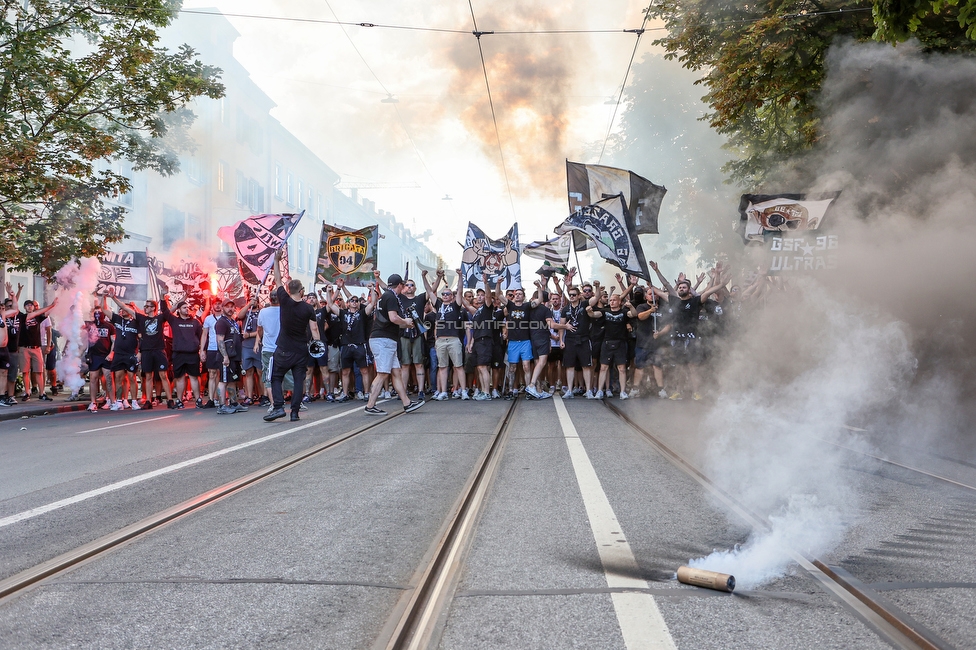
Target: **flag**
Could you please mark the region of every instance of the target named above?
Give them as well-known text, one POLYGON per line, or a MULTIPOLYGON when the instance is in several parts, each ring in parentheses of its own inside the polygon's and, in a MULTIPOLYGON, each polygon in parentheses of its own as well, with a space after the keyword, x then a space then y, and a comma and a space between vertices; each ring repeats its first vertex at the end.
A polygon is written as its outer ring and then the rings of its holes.
POLYGON ((233 225, 218 228, 218 237, 233 247, 238 257, 242 279, 249 284, 262 284, 271 270, 275 254, 284 244, 304 214, 304 210, 299 213, 265 214, 252 216, 233 225))
POLYGON ((489 239, 480 228, 469 222, 465 244, 463 248, 461 269, 464 276, 464 288, 483 288, 482 275, 487 273, 489 283, 494 287, 501 280, 503 290, 521 288, 518 234, 518 223, 513 224, 506 236, 498 240, 489 239))
MULTIPOLYGON (((617 168, 571 162, 567 160, 567 183, 570 212, 575 212, 602 199, 622 194, 632 220, 631 232, 637 234, 658 234, 658 217, 663 198, 667 191, 663 186, 659 186, 631 171, 617 168)), ((581 234, 575 233, 574 244, 577 250, 585 250, 592 247, 581 234)))
POLYGON ((377 268, 378 238, 378 226, 371 226, 358 230, 354 230, 338 225, 323 224, 316 273, 316 283, 333 284, 341 276, 347 286, 361 286, 374 281, 373 271, 377 268))
POLYGON ((563 274, 568 273, 569 258, 572 233, 568 233, 545 241, 528 243, 523 250, 523 254, 545 261, 543 269, 548 269, 547 275, 557 272, 563 274))
POLYGON ((216 282, 215 294, 222 299, 233 299, 238 307, 244 306, 252 286, 246 285, 243 281, 237 256, 234 252, 222 252, 217 255, 217 262, 216 276, 211 280, 216 282))
POLYGON ((649 281, 650 276, 642 248, 628 214, 628 208, 622 193, 614 197, 603 199, 591 205, 584 206, 578 211, 572 214, 553 231, 557 234, 582 232, 593 242, 600 256, 604 259, 627 273, 631 273, 649 281))
POLYGON ((200 265, 197 261, 181 259, 171 266, 166 266, 162 259, 155 257, 151 254, 147 254, 149 269, 149 298, 159 301, 163 295, 169 294, 170 305, 174 307, 178 303, 185 300, 193 306, 202 306, 211 292, 211 279, 209 275, 200 265))
POLYGON ((143 251, 128 251, 126 252, 107 252, 99 258, 100 266, 97 278, 97 288, 100 293, 104 293, 110 287, 114 289, 115 294, 121 301, 126 302, 134 301, 139 302, 146 300, 148 296, 147 287, 149 274, 147 252, 143 251))
POLYGON ((746 243, 753 241, 763 242, 767 233, 782 232, 794 232, 819 229, 827 211, 840 194, 839 191, 812 198, 804 194, 785 194, 761 195, 745 194, 741 196, 739 207, 743 238, 746 243))
POLYGON ((437 268, 431 267, 422 263, 419 258, 415 258, 415 266, 421 275, 426 271, 432 280, 436 275, 438 270, 443 270, 445 274, 445 280, 449 287, 456 285, 456 278, 454 272, 448 269, 443 269, 443 267, 439 266, 437 268))

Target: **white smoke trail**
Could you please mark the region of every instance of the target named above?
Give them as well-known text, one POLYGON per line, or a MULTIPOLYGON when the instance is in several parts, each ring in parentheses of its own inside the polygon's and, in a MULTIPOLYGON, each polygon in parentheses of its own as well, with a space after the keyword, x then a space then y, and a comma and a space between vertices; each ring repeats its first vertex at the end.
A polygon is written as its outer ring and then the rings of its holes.
POLYGON ((88 340, 84 325, 92 305, 92 295, 97 285, 100 262, 94 258, 85 258, 79 261, 71 261, 55 274, 55 282, 57 289, 58 305, 49 313, 65 341, 62 358, 58 360, 57 367, 59 376, 67 387, 71 389, 72 396, 76 395, 84 385, 84 379, 81 374, 82 360, 88 349, 88 340))

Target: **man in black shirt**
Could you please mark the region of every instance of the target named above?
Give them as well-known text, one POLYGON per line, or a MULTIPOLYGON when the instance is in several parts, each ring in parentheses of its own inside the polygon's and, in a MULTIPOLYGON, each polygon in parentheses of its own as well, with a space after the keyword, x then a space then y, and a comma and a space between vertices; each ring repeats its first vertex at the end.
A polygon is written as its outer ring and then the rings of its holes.
POLYGON ((592 347, 590 337, 590 318, 587 312, 587 299, 583 296, 579 287, 571 284, 567 277, 567 293, 569 304, 563 308, 560 323, 563 327, 560 345, 563 350, 563 364, 566 371, 567 382, 563 395, 563 399, 572 399, 577 366, 582 370, 587 399, 596 399, 592 389, 592 347))
POLYGON ((172 397, 172 387, 169 378, 170 362, 165 349, 164 329, 165 319, 161 314, 157 314, 157 301, 147 299, 142 311, 121 302, 112 292, 110 295, 123 313, 127 313, 135 319, 139 337, 139 362, 142 374, 142 408, 152 408, 152 395, 155 376, 159 377, 164 391, 165 399, 170 410, 176 407, 172 397))
POLYGON ((185 300, 176 304, 176 315, 170 311, 168 300, 164 297, 162 304, 162 316, 170 326, 173 336, 172 364, 177 386, 177 399, 173 407, 180 409, 184 408, 182 399, 185 391, 186 377, 189 376, 192 391, 198 408, 202 408, 199 379, 201 363, 206 357, 206 351, 200 348, 203 326, 199 319, 190 316, 189 306, 185 300))
POLYGON ((305 293, 303 283, 297 279, 289 280, 287 290, 283 285, 279 266, 283 252, 280 248, 276 253, 273 268, 279 307, 280 328, 276 342, 276 348, 271 361, 271 378, 273 402, 273 410, 263 417, 267 421, 272 421, 285 416, 282 381, 288 370, 292 372, 294 383, 291 400, 291 421, 298 421, 303 395, 302 389, 308 363, 308 332, 311 331, 313 340, 319 340, 319 332, 313 307, 303 300, 305 293))
POLYGON ((107 405, 113 401, 111 396, 110 363, 108 358, 111 354, 115 330, 114 326, 105 315, 103 309, 104 303, 96 296, 91 320, 84 323, 88 343, 87 362, 89 373, 89 389, 91 402, 87 410, 94 413, 98 411, 96 400, 102 374, 105 376, 107 405))
POLYGON ((19 343, 25 391, 21 400, 28 400, 31 394, 31 379, 40 396, 46 400, 50 399, 45 394, 45 369, 44 356, 41 350, 41 340, 40 323, 46 318, 46 314, 57 304, 57 297, 50 306, 41 309, 37 309, 37 303, 32 300, 25 301, 24 305, 25 313, 19 313, 17 317, 20 336, 19 343))
MULTIPOLYGON (((327 299, 327 308, 340 319, 339 355, 341 362, 343 394, 339 401, 344 402, 353 398, 349 394, 355 390, 355 380, 353 376, 354 366, 360 370, 363 389, 370 387, 369 375, 371 358, 367 344, 369 329, 368 315, 372 312, 373 306, 371 302, 364 302, 357 296, 351 294, 346 302, 346 309, 341 308, 340 298, 337 294, 335 303, 327 299)), ((344 289, 343 279, 339 278, 338 288, 344 289)))
POLYGON ((139 333, 138 322, 135 316, 134 305, 125 305, 119 302, 112 289, 107 293, 115 302, 123 307, 121 313, 114 313, 107 307, 106 312, 115 329, 116 334, 113 347, 113 357, 110 369, 114 376, 115 390, 115 399, 110 409, 114 411, 123 410, 125 406, 124 399, 127 379, 129 383, 131 401, 130 406, 133 410, 139 410, 137 374, 139 367, 139 360, 137 354, 139 333))
POLYGON ((243 372, 241 368, 243 340, 240 328, 234 317, 237 310, 233 299, 224 299, 222 306, 222 312, 214 327, 218 346, 218 351, 221 357, 222 365, 218 372, 217 394, 218 398, 217 414, 230 414, 240 412, 245 412, 249 409, 237 402, 237 384, 243 372))
POLYGON ((399 298, 404 284, 400 274, 391 274, 387 282, 387 289, 380 298, 375 310, 373 326, 370 336, 370 345, 375 362, 376 374, 369 391, 369 397, 365 412, 371 415, 385 415, 385 411, 375 407, 379 393, 386 380, 389 374, 394 387, 401 400, 405 412, 411 412, 423 406, 424 400, 411 401, 403 382, 397 347, 402 330, 414 327, 413 319, 404 316, 399 298))
POLYGON ((435 351, 438 365, 437 374, 437 387, 433 399, 441 401, 449 399, 448 386, 449 365, 453 365, 455 381, 454 386, 456 396, 465 400, 469 399, 466 388, 466 379, 464 371, 462 340, 464 336, 464 323, 465 311, 462 307, 462 288, 463 274, 458 273, 457 292, 452 291, 445 285, 438 298, 435 291, 444 275, 444 270, 437 270, 436 286, 431 286, 424 274, 424 281, 428 299, 436 312, 435 333, 435 351))
POLYGON ((424 367, 426 355, 425 340, 423 336, 416 325, 416 321, 424 316, 428 300, 426 293, 416 295, 416 281, 408 278, 404 283, 404 287, 399 296, 399 300, 403 309, 403 314, 415 321, 415 326, 402 331, 400 335, 400 364, 405 369, 404 376, 404 384, 409 386, 409 375, 410 367, 414 368, 419 395, 417 400, 424 401, 426 397, 424 390, 426 379, 424 367))
POLYGON ((608 307, 596 310, 590 307, 589 313, 591 317, 602 320, 604 324, 604 337, 601 353, 601 363, 598 383, 597 398, 611 395, 609 383, 609 371, 611 366, 616 366, 619 375, 620 387, 619 399, 628 399, 628 394, 626 390, 626 373, 628 326, 633 308, 628 302, 626 306, 621 303, 634 285, 630 285, 622 296, 616 293, 610 296, 608 307), (605 385, 607 390, 600 391, 605 385))

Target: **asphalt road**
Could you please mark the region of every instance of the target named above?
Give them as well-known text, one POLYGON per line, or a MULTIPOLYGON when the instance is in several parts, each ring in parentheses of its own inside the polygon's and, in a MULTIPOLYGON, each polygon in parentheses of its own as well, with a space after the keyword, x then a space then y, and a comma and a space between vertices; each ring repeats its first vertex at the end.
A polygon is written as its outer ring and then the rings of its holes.
MULTIPOLYGON (((254 647, 370 648, 409 590, 508 402, 446 402, 401 416, 0 604, 0 648, 254 647)), ((511 436, 465 559, 452 606, 444 617, 437 643, 442 648, 890 648, 867 623, 798 567, 788 563, 754 586, 728 594, 681 585, 673 577, 678 566, 713 552, 754 544, 751 528, 655 450, 645 438, 596 401, 524 401, 515 412, 511 436)), ((0 577, 5 577, 372 420, 355 405, 313 404, 299 423, 261 421, 262 409, 226 417, 199 410, 56 415, 0 425, 0 577)), ((976 648, 971 616, 976 596, 976 493, 833 446, 815 447, 791 441, 792 454, 780 452, 778 471, 725 472, 718 480, 765 516, 785 518, 787 493, 812 493, 833 540, 820 559, 848 572, 954 648, 976 648)), ((714 440, 714 429, 704 425, 708 404, 639 400, 615 403, 705 471, 735 460, 750 438, 714 440)), ((931 473, 976 485, 976 465, 963 458, 945 458, 903 445, 886 445, 878 432, 825 432, 826 439, 918 464, 931 473)))

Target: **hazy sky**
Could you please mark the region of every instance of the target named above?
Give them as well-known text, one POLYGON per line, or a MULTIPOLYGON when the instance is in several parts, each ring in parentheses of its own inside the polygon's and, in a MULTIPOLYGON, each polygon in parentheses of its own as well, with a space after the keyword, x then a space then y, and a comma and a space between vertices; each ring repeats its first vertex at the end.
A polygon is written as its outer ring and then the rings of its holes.
MULTIPOLYGON (((468 220, 475 222, 491 236, 501 237, 517 219, 523 242, 546 237, 567 214, 564 159, 598 162, 582 152, 602 146, 614 107, 605 101, 618 93, 637 36, 619 31, 641 27, 643 3, 630 0, 569 0, 559 3, 518 0, 472 0, 479 30, 618 30, 614 33, 504 35, 483 35, 482 40, 508 180, 507 186, 501 163, 469 4, 463 0, 415 2, 384 0, 185 0, 184 9, 216 7, 225 13, 341 21, 466 31, 462 34, 396 29, 349 27, 227 16, 241 34, 234 53, 260 87, 278 104, 273 114, 346 180, 420 184, 421 188, 360 191, 417 232, 432 228, 435 234, 428 245, 456 265, 468 220), (382 103, 388 92, 398 97, 399 104, 382 103)), ((654 31, 644 35, 636 58, 653 49, 654 31)))

